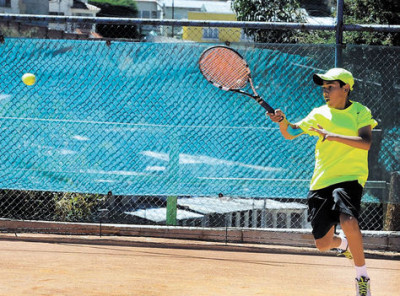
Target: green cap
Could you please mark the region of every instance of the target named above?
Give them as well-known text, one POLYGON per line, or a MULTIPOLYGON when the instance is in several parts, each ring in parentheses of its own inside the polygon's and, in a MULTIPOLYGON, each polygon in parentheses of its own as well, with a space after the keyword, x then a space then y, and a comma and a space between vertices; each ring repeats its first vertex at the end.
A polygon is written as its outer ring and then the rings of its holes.
POLYGON ((330 81, 339 80, 346 84, 350 84, 350 90, 353 90, 354 83, 354 79, 352 73, 342 68, 332 68, 325 73, 323 74, 314 74, 313 77, 313 81, 318 85, 323 85, 323 81, 330 81))

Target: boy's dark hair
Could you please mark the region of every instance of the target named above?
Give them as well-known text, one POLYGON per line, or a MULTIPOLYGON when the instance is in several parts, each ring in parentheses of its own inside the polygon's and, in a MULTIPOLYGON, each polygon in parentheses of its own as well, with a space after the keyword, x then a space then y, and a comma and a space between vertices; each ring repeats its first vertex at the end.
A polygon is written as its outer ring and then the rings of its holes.
POLYGON ((338 82, 341 88, 347 84, 340 80, 334 80, 338 82))
MULTIPOLYGON (((347 84, 340 80, 334 80, 337 81, 339 83, 340 87, 341 88, 347 84)), ((351 92, 350 89, 347 96, 347 100, 349 100, 349 97, 351 92)))

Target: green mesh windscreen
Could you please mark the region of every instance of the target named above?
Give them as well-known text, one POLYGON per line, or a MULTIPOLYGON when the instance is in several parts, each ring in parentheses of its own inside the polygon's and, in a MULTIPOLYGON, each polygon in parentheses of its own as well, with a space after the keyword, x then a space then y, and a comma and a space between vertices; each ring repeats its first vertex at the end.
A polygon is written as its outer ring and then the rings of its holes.
MULTIPOLYGON (((148 43, 87 41, 6 38, 0 46, 1 77, 0 92, 0 122, 1 126, 0 145, 0 188, 25 190, 105 193, 109 191, 121 195, 214 195, 221 193, 232 196, 255 197, 305 198, 313 169, 314 137, 302 137, 291 142, 283 139, 276 125, 265 118, 264 111, 255 101, 237 94, 222 91, 209 84, 200 74, 197 63, 200 53, 211 45, 194 43, 148 43), (35 73, 38 82, 33 86, 25 86, 20 77, 27 72, 35 73)), ((271 45, 262 47, 233 46, 249 63, 257 90, 273 107, 283 109, 291 122, 295 122, 305 116, 312 108, 323 104, 319 88, 312 83, 311 74, 333 67, 333 46, 327 46, 271 45)), ((383 155, 381 162, 390 169, 392 165, 383 155)), ((386 144, 385 140, 381 149, 390 149, 390 143, 386 144)), ((398 159, 392 162, 398 166, 398 159)))

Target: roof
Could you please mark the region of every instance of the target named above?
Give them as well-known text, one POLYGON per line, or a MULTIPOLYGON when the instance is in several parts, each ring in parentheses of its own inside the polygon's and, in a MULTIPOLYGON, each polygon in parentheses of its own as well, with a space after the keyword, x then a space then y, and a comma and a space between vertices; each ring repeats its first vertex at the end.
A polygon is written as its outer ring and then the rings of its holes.
POLYGON ((97 7, 93 5, 79 1, 80 0, 74 0, 71 8, 76 9, 80 9, 92 11, 100 11, 100 8, 97 7))
POLYGON ((289 203, 285 202, 281 202, 269 199, 254 199, 234 198, 224 197, 220 198, 212 197, 195 197, 193 198, 179 198, 177 202, 179 206, 185 206, 192 210, 202 214, 209 214, 216 213, 220 214, 233 212, 253 210, 256 209, 280 210, 291 209, 302 210, 307 208, 307 206, 303 204, 292 202, 289 203))
MULTIPOLYGON (((141 209, 136 211, 130 212, 129 211, 125 212, 126 215, 130 215, 145 219, 151 221, 158 223, 165 222, 166 220, 166 216, 167 210, 164 206, 164 208, 159 208, 141 209)), ((203 215, 184 210, 178 209, 177 212, 177 220, 181 220, 190 219, 201 218, 205 216, 203 215)))
POLYGON ((76 0, 74 0, 73 2, 73 6, 72 4, 71 8, 86 9, 87 9, 86 4, 80 1, 76 0))
MULTIPOLYGON (((215 214, 222 214, 246 211, 257 209, 266 209, 267 211, 276 210, 303 210, 307 209, 307 206, 303 204, 294 202, 281 202, 269 199, 246 199, 242 198, 216 197, 195 197, 191 198, 178 198, 177 202, 179 206, 188 208, 187 210, 177 209, 177 220, 194 219, 202 218, 206 215, 215 214)), ((166 216, 167 210, 164 206, 160 208, 155 208, 141 209, 134 211, 126 211, 125 214, 145 219, 157 223, 162 223, 166 221, 166 216)))
POLYGON ((86 4, 87 9, 91 11, 100 11, 101 9, 96 6, 90 4, 86 4))

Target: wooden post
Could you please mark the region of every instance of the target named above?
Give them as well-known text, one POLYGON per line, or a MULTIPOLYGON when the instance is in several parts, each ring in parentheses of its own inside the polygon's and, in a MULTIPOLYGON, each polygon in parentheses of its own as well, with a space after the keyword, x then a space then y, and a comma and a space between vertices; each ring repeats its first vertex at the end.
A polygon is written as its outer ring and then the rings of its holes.
POLYGON ((384 223, 384 230, 389 231, 400 231, 400 172, 392 172, 391 177, 389 191, 389 199, 386 208, 385 218, 384 223))

